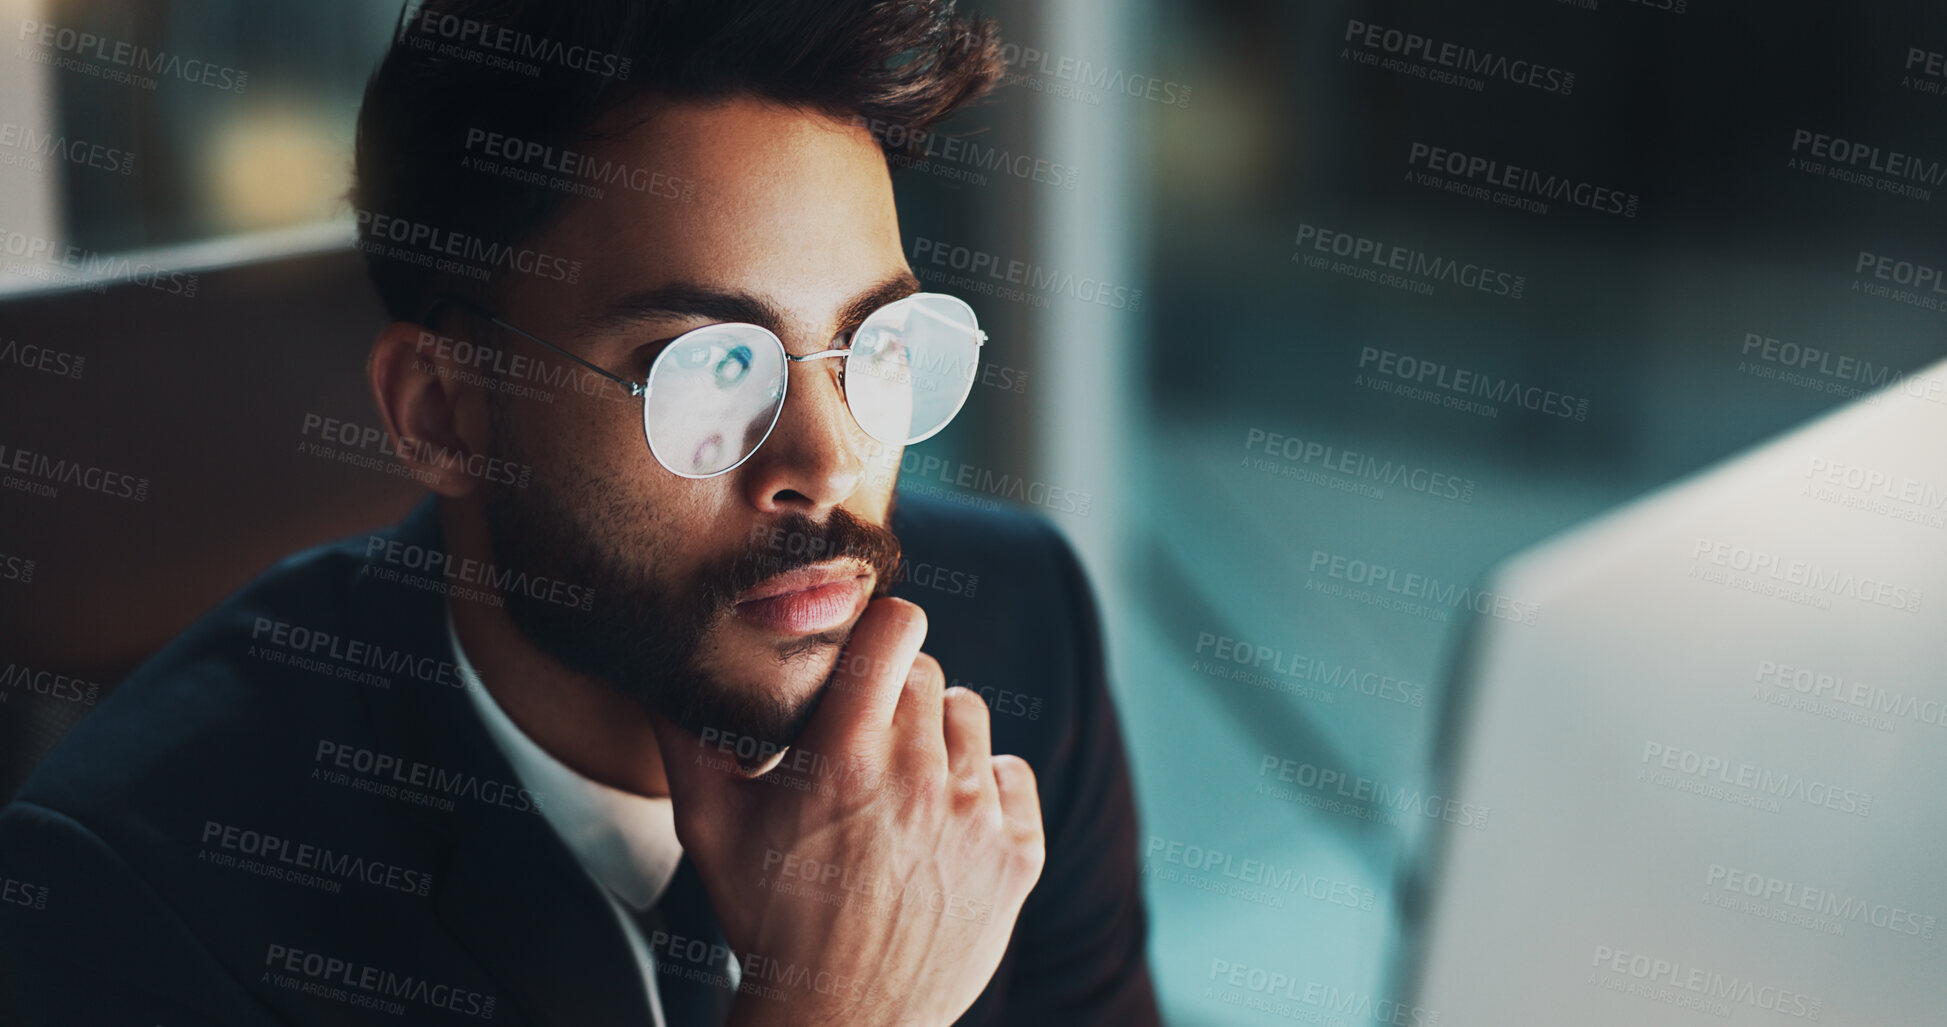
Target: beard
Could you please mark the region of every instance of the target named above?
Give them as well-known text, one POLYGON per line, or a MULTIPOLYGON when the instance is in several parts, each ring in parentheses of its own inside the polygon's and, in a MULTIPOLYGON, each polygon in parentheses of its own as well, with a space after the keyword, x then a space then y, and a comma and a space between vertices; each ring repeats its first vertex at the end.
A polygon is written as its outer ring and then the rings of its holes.
MULTIPOLYGON (((496 567, 592 591, 586 608, 557 603, 520 588, 504 589, 505 610, 524 638, 563 667, 597 679, 695 734, 706 728, 754 739, 769 752, 793 744, 816 710, 831 674, 808 696, 791 696, 775 681, 727 680, 706 665, 705 648, 711 632, 732 617, 737 595, 778 574, 833 559, 857 559, 876 572, 874 596, 886 594, 899 567, 900 543, 888 529, 836 508, 822 524, 800 513, 773 519, 752 531, 741 548, 709 559, 687 582, 658 578, 653 553, 680 548, 680 543, 638 543, 655 518, 629 518, 631 505, 603 482, 578 490, 548 487, 536 473, 527 489, 496 483, 489 486, 484 505, 496 567)), ((773 656, 781 678, 792 661, 821 649, 838 649, 844 633, 828 633, 777 645, 773 656)), ((497 440, 508 440, 502 425, 495 425, 497 440)))

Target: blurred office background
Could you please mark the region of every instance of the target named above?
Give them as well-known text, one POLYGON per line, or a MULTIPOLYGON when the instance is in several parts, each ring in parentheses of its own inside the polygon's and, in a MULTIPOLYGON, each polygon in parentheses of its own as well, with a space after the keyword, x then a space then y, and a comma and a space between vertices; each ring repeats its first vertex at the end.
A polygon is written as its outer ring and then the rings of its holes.
MULTIPOLYGON (((1947 8, 1923 3, 1782 6, 1743 0, 1516 0, 1458 3, 1317 0, 996 0, 974 6, 1002 22, 1010 75, 990 101, 953 122, 977 142, 896 174, 909 258, 930 284, 976 304, 1009 387, 977 386, 961 423, 914 452, 1036 483, 1024 493, 1082 549, 1106 612, 1114 677, 1139 786, 1157 981, 1171 1023, 1255 1025, 1287 1018, 1240 1004, 1212 973, 1220 960, 1379 1000, 1396 994, 1405 868, 1440 822, 1359 820, 1258 794, 1262 760, 1289 759, 1397 787, 1438 791, 1429 758, 1460 610, 1399 610, 1332 595, 1334 560, 1467 585, 1504 556, 1843 403, 1859 377, 1804 363, 1806 347, 1899 373, 1947 355, 1943 310, 1878 292, 1861 252, 1930 267, 1947 265, 1940 187, 1908 174, 1904 191, 1808 171, 1802 131, 1944 162, 1947 87, 1947 8), (1543 214, 1428 184, 1416 145, 1487 158, 1636 196, 1634 216, 1553 200, 1543 214), (1520 277, 1518 297, 1427 278, 1382 283, 1342 273, 1322 231, 1520 277), (1558 394, 1546 409, 1507 398, 1461 409, 1403 391, 1402 360, 1558 394), (1492 73, 1443 78, 1442 43, 1573 75, 1537 86, 1492 73), (1017 260, 1033 268, 1010 283, 986 272, 1017 260), (1386 28, 1434 41, 1410 52, 1386 28)), ((0 492, 0 557, 34 564, 0 583, 0 664, 69 676, 105 689, 223 595, 292 549, 395 518, 417 495, 410 483, 294 453, 304 413, 371 420, 359 368, 379 312, 353 251, 345 193, 358 98, 400 12, 393 2, 10 0, 0 4, 0 232, 0 345, 29 342, 85 361, 74 373, 0 363, 0 442, 149 479, 146 499, 0 492), (41 22, 180 54, 247 76, 242 88, 166 76, 148 87, 64 66, 28 25, 41 22), (22 255, 27 239, 197 275, 196 295, 86 277, 22 255), (28 128, 123 150, 132 170, 37 154, 17 141, 28 128)), ((90 707, 84 702, 0 687, 0 796, 90 707)), ((1009 498, 943 484, 910 461, 919 486, 980 503, 1009 498)))

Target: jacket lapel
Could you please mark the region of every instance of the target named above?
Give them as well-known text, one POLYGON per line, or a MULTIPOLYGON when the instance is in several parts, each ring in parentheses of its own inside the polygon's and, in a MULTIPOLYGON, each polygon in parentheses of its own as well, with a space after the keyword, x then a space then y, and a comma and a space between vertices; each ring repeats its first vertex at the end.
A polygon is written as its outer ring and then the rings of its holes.
MULTIPOLYGON (((435 898, 436 914, 464 950, 486 967, 499 994, 516 1006, 521 1022, 572 1027, 650 1023, 648 1000, 629 942, 606 898, 538 810, 521 811, 478 801, 461 800, 452 813, 452 853, 435 898)), ((505 783, 519 780, 464 695, 425 693, 425 698, 395 711, 400 727, 449 764, 505 783)), ((444 599, 433 593, 416 593, 408 602, 392 605, 382 617, 390 630, 415 639, 422 652, 448 650, 444 599)), ((444 547, 436 497, 427 499, 393 530, 401 541, 434 550, 444 547)))
POLYGON ((605 898, 540 815, 483 807, 462 813, 454 855, 436 903, 437 912, 461 945, 480 961, 529 1023, 568 1026, 649 1023, 648 999, 628 942, 605 898))

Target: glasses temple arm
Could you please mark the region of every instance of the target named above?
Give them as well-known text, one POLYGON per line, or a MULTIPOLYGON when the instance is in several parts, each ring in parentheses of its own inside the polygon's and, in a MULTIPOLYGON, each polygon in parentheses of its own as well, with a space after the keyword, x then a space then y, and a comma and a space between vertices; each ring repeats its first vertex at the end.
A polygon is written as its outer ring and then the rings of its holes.
POLYGON ((438 300, 428 312, 428 320, 435 320, 438 309, 443 305, 452 305, 468 311, 487 320, 493 324, 537 343, 628 389, 632 395, 639 395, 644 388, 643 384, 625 379, 598 366, 569 351, 503 320, 489 311, 461 298, 448 296, 438 300))

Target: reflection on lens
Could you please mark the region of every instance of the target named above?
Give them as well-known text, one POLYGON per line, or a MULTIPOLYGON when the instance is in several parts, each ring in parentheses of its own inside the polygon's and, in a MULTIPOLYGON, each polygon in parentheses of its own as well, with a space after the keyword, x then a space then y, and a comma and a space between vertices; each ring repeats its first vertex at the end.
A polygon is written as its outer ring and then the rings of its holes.
POLYGON ((720 466, 723 447, 723 439, 721 435, 713 434, 702 441, 692 455, 692 467, 720 466))
POLYGON ((780 413, 785 387, 784 348, 770 332, 753 325, 724 324, 708 326, 678 337, 658 357, 650 373, 644 409, 645 434, 654 457, 668 470, 687 477, 703 477, 727 471, 744 461, 770 433, 780 413))
POLYGON ((718 388, 731 388, 743 380, 748 373, 752 362, 752 352, 748 346, 739 345, 729 349, 717 363, 715 370, 718 388))
POLYGON ((923 440, 943 429, 964 403, 976 373, 980 336, 974 314, 965 303, 949 295, 921 293, 876 310, 855 333, 845 386, 848 403, 859 426, 875 439, 888 444, 903 445, 923 440))

